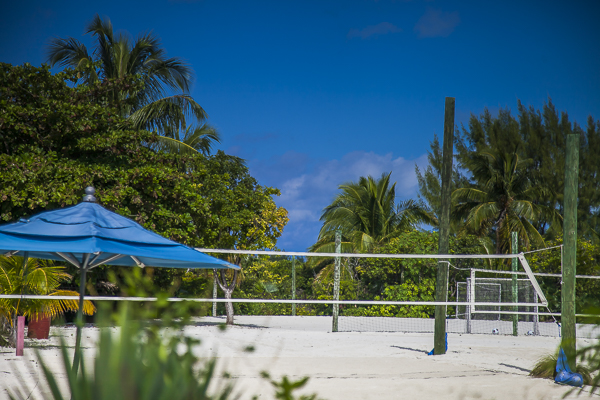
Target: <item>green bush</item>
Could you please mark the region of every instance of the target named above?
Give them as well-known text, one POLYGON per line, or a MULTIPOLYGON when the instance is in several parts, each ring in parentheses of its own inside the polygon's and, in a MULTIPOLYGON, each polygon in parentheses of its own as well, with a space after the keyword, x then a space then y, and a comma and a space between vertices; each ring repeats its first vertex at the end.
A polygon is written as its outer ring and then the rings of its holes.
MULTIPOLYGON (((343 315, 350 316, 374 316, 391 317, 414 318, 431 318, 434 314, 434 307, 430 306, 414 306, 392 305, 374 305, 376 306, 364 307, 346 308, 343 315)), ((411 282, 406 282, 400 285, 395 285, 387 286, 384 290, 383 296, 376 296, 374 300, 395 301, 434 301, 435 295, 435 284, 433 280, 428 278, 423 280, 419 286, 411 282)))

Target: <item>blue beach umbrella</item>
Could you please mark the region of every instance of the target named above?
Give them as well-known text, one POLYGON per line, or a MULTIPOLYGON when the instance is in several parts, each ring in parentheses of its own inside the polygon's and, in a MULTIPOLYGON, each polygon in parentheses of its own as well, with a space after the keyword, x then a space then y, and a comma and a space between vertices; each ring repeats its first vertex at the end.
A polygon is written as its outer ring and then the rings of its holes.
POLYGON ((241 269, 237 266, 207 255, 185 245, 172 241, 145 229, 141 225, 130 219, 108 210, 95 202, 94 189, 88 186, 82 202, 74 206, 43 212, 28 218, 21 218, 18 222, 0 225, 0 253, 8 256, 17 255, 34 258, 65 261, 79 268, 81 274, 76 351, 79 347, 82 321, 82 310, 85 288, 85 277, 87 271, 100 265, 109 265, 201 269, 241 269))

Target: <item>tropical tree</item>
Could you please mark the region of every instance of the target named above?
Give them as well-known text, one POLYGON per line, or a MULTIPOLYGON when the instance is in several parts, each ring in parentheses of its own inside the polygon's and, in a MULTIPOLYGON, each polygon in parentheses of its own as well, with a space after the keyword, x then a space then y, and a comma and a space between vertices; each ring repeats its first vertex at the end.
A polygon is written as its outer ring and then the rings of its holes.
MULTIPOLYGON (((452 190, 476 184, 470 172, 469 162, 472 156, 482 152, 499 153, 517 153, 522 160, 533 160, 527 164, 528 175, 537 177, 537 185, 542 185, 547 188, 544 195, 535 199, 535 203, 557 209, 561 214, 563 209, 563 191, 565 172, 565 150, 566 136, 572 133, 580 134, 579 190, 578 211, 578 231, 586 239, 598 240, 597 232, 600 232, 600 188, 598 178, 600 171, 600 158, 596 157, 600 150, 600 122, 589 115, 585 129, 570 120, 567 112, 556 109, 550 98, 540 110, 517 102, 517 115, 513 115, 509 109, 501 109, 494 115, 487 109, 480 115, 471 115, 467 126, 456 127, 454 169, 452 177, 452 190)), ((419 186, 419 198, 425 201, 429 208, 437 215, 440 203, 440 171, 442 160, 442 154, 438 139, 434 137, 428 157, 429 165, 423 170, 416 169, 419 186)), ((538 232, 548 241, 561 236, 561 229, 552 228, 552 220, 540 218, 532 222, 538 232)), ((462 225, 462 220, 454 220, 451 224, 451 232, 458 232, 462 225)))
POLYGON ((391 172, 383 175, 377 180, 370 176, 366 177, 360 177, 358 183, 354 182, 345 183, 339 186, 341 192, 337 194, 332 203, 324 209, 320 219, 323 223, 317 243, 311 247, 309 251, 322 252, 333 252, 335 232, 339 230, 342 235, 342 252, 367 252, 377 246, 387 242, 401 233, 413 229, 419 222, 433 222, 434 218, 421 204, 412 200, 408 200, 396 203, 395 183, 390 185, 391 172))
POLYGON ((151 146, 158 150, 182 154, 189 154, 191 149, 206 155, 210 154, 214 143, 220 143, 220 136, 214 127, 207 124, 199 126, 187 126, 185 131, 176 129, 167 135, 161 137, 159 141, 151 146))
POLYGON ((97 14, 86 28, 86 34, 91 34, 95 40, 95 48, 91 53, 85 45, 75 38, 55 38, 51 40, 48 49, 48 60, 52 67, 56 65, 77 68, 81 79, 86 84, 114 79, 137 76, 144 85, 115 88, 110 94, 109 100, 113 102, 119 101, 119 113, 133 123, 134 129, 143 129, 157 132, 162 137, 156 147, 170 151, 187 153, 199 151, 206 153, 210 150, 210 142, 220 142, 219 134, 211 127, 204 124, 207 115, 203 108, 189 95, 193 74, 192 69, 179 58, 168 58, 158 38, 151 32, 140 35, 134 40, 124 33, 115 34, 111 21, 107 18, 102 19, 97 14), (189 119, 196 120, 190 125, 189 119))
POLYGON ((545 240, 533 224, 540 220, 550 221, 552 228, 559 229, 561 217, 557 210, 537 203, 536 199, 545 197, 548 189, 542 185, 538 185, 535 176, 531 175, 528 168, 533 161, 529 159, 522 159, 517 152, 512 153, 498 152, 481 152, 473 155, 466 164, 473 177, 474 184, 454 190, 452 197, 455 204, 455 214, 463 223, 461 232, 489 238, 495 241, 495 250, 498 255, 509 251, 511 232, 517 232, 522 241, 528 249, 530 245, 543 246, 545 240))
MULTIPOLYGON (((65 268, 54 264, 54 262, 29 258, 25 260, 21 257, 14 256, 10 257, 0 256, 0 293, 11 295, 23 295, 28 294, 54 296, 79 296, 76 291, 58 289, 62 283, 70 280, 71 276, 65 272, 65 268)), ((78 300, 45 300, 12 298, 8 299, 4 298, 0 300, 0 317, 4 331, 8 333, 9 341, 14 344, 14 337, 16 322, 16 317, 20 315, 30 317, 37 318, 41 316, 54 317, 68 311, 78 311, 78 300)), ((84 301, 84 313, 91 316, 95 311, 95 306, 89 301, 84 301)))
MULTIPOLYGON (((415 164, 415 172, 419 186, 418 199, 422 203, 427 205, 434 217, 432 220, 433 225, 437 228, 437 223, 441 214, 441 187, 442 151, 438 137, 435 134, 433 139, 430 143, 430 150, 427 155, 428 161, 428 165, 422 170, 415 164)), ((463 175, 464 171, 454 160, 451 178, 451 191, 457 188, 466 186, 469 180, 463 175)), ((456 219, 450 219, 450 234, 456 234, 461 226, 456 219)))
MULTIPOLYGON (((391 173, 383 174, 379 180, 370 176, 366 177, 360 177, 358 182, 348 182, 339 186, 341 192, 337 194, 332 203, 324 209, 320 219, 323 223, 317 242, 308 251, 331 253, 335 251, 335 235, 338 230, 341 234, 341 251, 345 253, 355 253, 368 252, 388 242, 402 233, 413 229, 420 223, 434 223, 435 218, 420 203, 410 200, 396 203, 395 183, 390 184, 391 173)), ((316 284, 332 280, 332 258, 323 258, 319 260, 313 258, 308 261, 315 269, 320 270, 315 280, 316 284)), ((356 270, 360 267, 357 259, 350 259, 345 261, 346 267, 342 271, 342 280, 351 280, 355 278, 356 270)))
MULTIPOLYGON (((100 203, 106 208, 133 219, 151 231, 192 247, 255 249, 274 248, 287 222, 287 211, 274 203, 279 190, 261 185, 249 172, 243 160, 219 151, 209 157, 198 153, 184 156, 153 151, 144 144, 156 142, 156 134, 145 130, 135 130, 115 111, 118 104, 104 101, 114 86, 122 87, 133 84, 133 77, 72 87, 69 83, 77 80, 76 73, 70 68, 52 75, 48 66, 36 67, 29 64, 18 66, 0 63, 0 221, 8 222, 47 210, 78 203, 86 186, 94 186, 100 203), (182 172, 181 161, 190 167, 182 172)), ((157 268, 153 276, 153 282, 163 290, 174 288, 185 270, 157 268)), ((108 280, 108 272, 119 267, 100 267, 94 269, 88 280, 108 280)))

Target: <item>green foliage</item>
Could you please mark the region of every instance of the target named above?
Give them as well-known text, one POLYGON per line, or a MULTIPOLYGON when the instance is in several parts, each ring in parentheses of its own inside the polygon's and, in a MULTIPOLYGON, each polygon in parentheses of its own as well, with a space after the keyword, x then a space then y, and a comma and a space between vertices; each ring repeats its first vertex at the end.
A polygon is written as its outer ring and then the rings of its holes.
MULTIPOLYGON (((23 258, 16 256, 8 257, 1 255, 0 260, 0 294, 23 295, 77 296, 78 292, 60 289, 61 283, 72 278, 65 271, 63 266, 56 265, 51 261, 28 258, 25 263, 23 258)), ((80 307, 77 300, 51 300, 10 298, 1 298, 0 303, 0 326, 5 327, 6 332, 0 332, 8 337, 10 343, 11 335, 14 331, 14 322, 17 316, 37 317, 42 316, 54 317, 63 314, 68 311, 76 311, 80 307)), ((93 304, 89 301, 84 301, 83 312, 88 315, 93 314, 96 310, 93 304)))
MULTIPOLYGON (((428 160, 428 164, 425 170, 421 171, 418 166, 415 166, 415 170, 419 188, 418 199, 423 203, 427 205, 435 217, 432 221, 432 225, 436 227, 441 211, 441 183, 442 151, 438 137, 435 134, 433 139, 430 143, 430 149, 427 156, 428 160)), ((454 161, 452 170, 451 189, 452 193, 457 188, 465 186, 469 181, 465 178, 454 161)), ((458 225, 455 220, 451 218, 450 232, 454 233, 458 232, 458 225)))
MULTIPOLYGON (((299 397, 294 396, 293 392, 305 386, 309 379, 307 376, 296 381, 292 381, 286 376, 282 377, 281 381, 276 381, 272 379, 268 373, 263 371, 262 376, 269 381, 276 390, 275 395, 275 399, 280 400, 317 400, 317 394, 307 395, 302 395, 299 397)), ((255 396, 254 399, 258 399, 255 396)))
MULTIPOLYGON (((139 84, 132 78, 109 79, 72 87, 68 84, 77 80, 77 72, 69 69, 52 76, 48 67, 35 68, 30 65, 16 66, 0 63, 0 219, 7 222, 46 210, 79 203, 85 186, 95 186, 97 199, 104 207, 135 220, 146 228, 173 240, 195 247, 240 248, 248 249, 273 248, 287 221, 287 211, 275 204, 272 197, 280 194, 277 189, 262 186, 252 177, 241 159, 219 152, 212 156, 204 156, 198 153, 188 156, 169 154, 149 148, 147 144, 157 142, 157 134, 135 129, 118 112, 119 105, 131 100, 112 100, 111 93, 115 90, 127 90, 139 84)), ((157 270, 155 276, 164 282, 164 288, 181 279, 183 271, 157 270)), ((107 275, 101 269, 98 275, 107 275)))
POLYGON ((213 275, 211 270, 200 271, 198 270, 189 270, 183 274, 181 285, 178 291, 178 296, 183 297, 209 297, 209 295, 212 291, 213 275))
MULTIPOLYGON (((425 278, 418 284, 411 282, 406 282, 399 285, 394 285, 386 286, 382 296, 375 296, 374 300, 391 301, 435 301, 435 283, 433 279, 425 278)), ((376 305, 365 308, 352 308, 344 310, 344 315, 369 316, 395 317, 408 318, 432 318, 434 315, 434 307, 430 306, 413 306, 391 305, 376 305)))
MULTIPOLYGON (((437 259, 391 259, 379 258, 377 259, 362 259, 357 271, 368 298, 374 298, 374 296, 382 296, 386 287, 396 285, 401 285, 408 282, 419 285, 426 279, 435 280, 437 271, 437 259)), ((429 232, 413 231, 404 233, 387 244, 377 249, 377 253, 388 254, 437 254, 438 246, 438 232, 429 232)), ((482 254, 482 244, 476 237, 468 236, 457 237, 451 236, 449 246, 451 254, 482 254)), ((456 280, 464 281, 465 273, 453 268, 449 268, 449 298, 453 297, 456 280)), ((459 268, 486 268, 485 260, 452 260, 452 264, 459 268)))
MULTIPOLYGON (((600 392, 600 340, 596 340, 592 344, 583 347, 578 350, 578 362, 577 367, 584 363, 585 367, 586 375, 584 375, 584 380, 586 385, 591 385, 590 395, 595 393, 600 392)), ((578 368, 578 372, 580 372, 578 368)))
MULTIPOLYGON (((83 360, 79 375, 72 369, 68 350, 63 340, 60 345, 64 372, 52 371, 37 350, 36 355, 42 369, 49 391, 43 396, 57 400, 70 399, 116 400, 123 399, 141 400, 148 399, 218 399, 223 400, 240 398, 235 392, 233 382, 225 371, 222 376, 215 375, 217 358, 203 358, 196 355, 199 341, 185 335, 185 328, 190 322, 190 317, 195 315, 190 303, 185 302, 167 303, 165 293, 159 293, 159 300, 140 307, 135 303, 120 303, 118 312, 113 314, 111 306, 104 302, 100 311, 100 335, 92 367, 83 360), (60 392, 58 379, 66 379, 68 393, 60 392)), ((146 296, 157 292, 150 278, 133 269, 125 277, 121 285, 129 295, 146 296)), ((263 374, 274 385, 276 399, 296 399, 294 392, 304 386, 308 377, 292 382, 285 376, 278 382, 263 374)), ((26 399, 31 395, 25 378, 21 377, 21 386, 8 391, 11 399, 26 399)), ((298 400, 315 400, 314 396, 299 396, 298 400)), ((245 351, 254 351, 254 346, 248 345, 245 351)))
MULTIPOLYGON (((348 253, 357 252, 368 252, 387 243, 404 232, 412 230, 418 224, 424 222, 431 222, 433 218, 428 211, 420 204, 411 200, 396 204, 395 183, 390 185, 391 172, 382 175, 380 179, 376 180, 370 176, 360 178, 358 183, 352 182, 345 183, 339 186, 341 192, 337 194, 332 203, 324 209, 321 218, 323 225, 320 231, 318 240, 309 250, 313 252, 335 252, 335 234, 338 229, 341 233, 341 252, 348 253)), ((332 282, 333 266, 333 258, 325 258, 318 260, 314 259, 309 262, 320 270, 314 283, 332 282)), ((342 271, 342 280, 354 280, 356 276, 356 267, 351 260, 347 260, 347 269, 342 271)), ((357 286, 349 281, 346 285, 357 286)))
MULTIPOLYGON (((554 354, 549 354, 542 357, 538 360, 529 374, 529 376, 546 379, 554 379, 556 375, 556 368, 558 357, 559 348, 554 354)), ((583 379, 584 385, 589 385, 598 380, 597 377, 592 378, 593 371, 587 366, 582 364, 577 364, 575 371, 576 372, 582 375, 583 379)), ((585 356, 582 357, 582 361, 587 360, 585 356)), ((586 356, 588 354, 586 350, 586 356)))
POLYGON ((547 190, 539 182, 528 168, 532 163, 531 159, 524 160, 517 153, 491 152, 482 151, 470 156, 465 163, 473 176, 473 184, 455 189, 452 195, 455 205, 454 216, 464 222, 461 231, 488 238, 492 231, 495 235, 496 253, 500 254, 509 252, 511 232, 517 232, 525 248, 529 249, 531 244, 538 248, 544 247, 544 240, 534 225, 542 219, 549 222, 555 230, 560 228, 562 218, 555 209, 537 204, 538 199, 546 195, 547 190))
MULTIPOLYGON (((360 282, 348 279, 340 279, 339 296, 339 300, 354 300, 358 299, 360 282)), ((331 277, 326 281, 316 281, 313 285, 313 295, 316 300, 333 300, 333 278, 331 277)), ((314 310, 314 315, 332 315, 332 309, 331 305, 313 305, 312 309, 314 310)), ((346 308, 351 306, 340 305, 340 313, 344 315, 346 308)))
MULTIPOLYGON (((520 219, 522 225, 530 224, 520 234, 522 242, 526 243, 537 235, 534 230, 546 240, 562 236, 561 224, 553 210, 562 214, 565 167, 565 142, 567 133, 577 133, 581 134, 580 147, 579 193, 578 210, 578 228, 583 237, 597 241, 600 223, 600 192, 597 186, 597 177, 600 172, 600 163, 597 155, 600 151, 600 122, 589 116, 585 130, 576 123, 571 123, 566 112, 558 112, 550 99, 540 110, 524 106, 518 101, 518 114, 515 118, 508 109, 501 109, 495 118, 487 109, 479 116, 472 115, 467 126, 458 128, 455 140, 455 160, 453 174, 453 191, 461 189, 466 196, 469 191, 473 201, 476 197, 474 190, 482 190, 481 198, 493 199, 498 209, 511 209, 502 206, 502 196, 491 194, 499 192, 486 179, 477 173, 478 159, 487 154, 497 157, 503 155, 523 160, 517 171, 531 195, 522 190, 514 190, 518 195, 514 200, 528 200, 530 211, 526 213, 513 207, 513 212, 521 212, 520 219)), ((434 212, 439 213, 440 173, 442 155, 438 139, 434 137, 429 155, 429 165, 425 171, 416 170, 419 183, 419 197, 424 200, 434 212)), ((507 251, 508 247, 503 237, 502 230, 519 230, 517 220, 507 228, 500 227, 500 239, 495 235, 499 225, 492 219, 491 204, 488 208, 490 218, 487 223, 473 224, 480 228, 479 236, 489 238, 488 250, 507 251)), ((466 214, 453 213, 452 231, 456 233, 466 224, 466 214)), ((515 182, 509 173, 501 173, 501 181, 506 183, 515 182)), ((483 211, 479 211, 480 219, 484 223, 483 211)), ((493 167, 498 172, 506 168, 493 167)), ((496 219, 503 216, 497 210, 496 219)), ((503 200, 511 200, 510 195, 503 200)))
POLYGON ((153 329, 144 329, 140 322, 133 320, 125 307, 119 317, 120 331, 118 338, 110 327, 101 330, 93 368, 82 362, 81 374, 75 373, 70 367, 69 355, 63 341, 62 346, 62 359, 70 392, 66 395, 59 390, 57 380, 60 375, 48 368, 38 351, 37 356, 54 400, 70 399, 108 399, 112 400, 127 399, 225 399, 232 398, 233 385, 225 377, 215 384, 215 359, 199 359, 192 349, 200 343, 177 332, 153 329))
POLYGON ((378 245, 385 243, 402 232, 412 229, 417 223, 429 221, 429 214, 419 205, 411 200, 396 205, 395 183, 390 185, 391 172, 383 175, 377 180, 370 176, 360 178, 358 183, 352 182, 344 183, 339 186, 341 192, 337 194, 332 203, 324 209, 320 219, 323 223, 317 243, 311 247, 311 251, 320 252, 334 252, 335 241, 334 236, 336 231, 342 231, 342 252, 366 252, 378 245))
POLYGON ((529 376, 539 378, 550 379, 554 379, 556 372, 556 367, 558 356, 557 354, 550 354, 542 357, 538 360, 534 366, 534 368, 530 371, 529 376))
MULTIPOLYGON (((234 297, 239 298, 274 299, 291 299, 292 283, 291 270, 292 260, 287 257, 263 257, 259 258, 251 258, 242 263, 242 272, 239 287, 234 293, 234 297)), ((253 315, 291 315, 291 304, 263 303, 235 303, 234 307, 236 314, 253 315)), ((303 259, 297 258, 295 262, 296 276, 296 299, 314 298, 312 283, 313 275, 312 270, 303 259)), ((314 308, 310 305, 300 305, 296 307, 296 315, 315 315, 314 308)))
MULTIPOLYGON (((128 307, 127 312, 133 317, 140 320, 160 320, 160 324, 151 326, 166 327, 177 327, 182 328, 189 324, 191 316, 199 316, 208 315, 210 303, 196 302, 170 302, 166 300, 181 288, 177 285, 164 288, 159 282, 157 283, 153 272, 161 269, 156 269, 148 273, 147 269, 129 268, 124 268, 119 270, 109 272, 109 280, 117 285, 120 291, 119 295, 125 297, 156 297, 158 301, 142 302, 132 302, 128 307)), ((207 297, 209 293, 205 292, 193 297, 207 297)), ((120 301, 112 305, 115 309, 119 307, 120 301)), ((188 271, 184 276, 184 280, 192 274, 188 271)), ((99 304, 109 307, 109 303, 105 301, 99 304)))
MULTIPOLYGON (((595 242, 581 238, 577 240, 577 251, 576 256, 577 260, 576 269, 577 275, 588 275, 597 276, 599 271, 598 268, 598 260, 600 260, 600 243, 595 242)), ((587 279, 576 279, 575 294, 575 308, 578 313, 582 313, 591 308, 595 308, 600 307, 600 279, 587 279)), ((534 253, 528 256, 529 263, 533 272, 561 274, 561 249, 557 248, 552 250, 534 253)), ((561 310, 561 277, 536 277, 549 303, 549 310, 561 310)), ((555 246, 562 245, 562 240, 558 239, 547 243, 548 246, 555 246)))
POLYGON ((48 60, 52 66, 57 65, 80 69, 78 75, 85 83, 90 84, 105 80, 138 77, 143 85, 124 88, 114 88, 108 94, 111 102, 126 99, 130 100, 118 107, 118 114, 129 119, 135 129, 145 129, 159 133, 156 144, 150 144, 151 147, 180 154, 193 154, 198 151, 209 154, 212 142, 220 142, 220 137, 212 127, 202 124, 208 115, 199 104, 188 94, 192 81, 193 71, 180 58, 167 58, 165 51, 161 48, 159 38, 152 33, 143 34, 134 39, 123 33, 115 34, 110 19, 103 19, 96 15, 86 28, 86 34, 91 34, 96 41, 95 50, 90 53, 84 44, 71 37, 66 39, 58 38, 51 39, 48 49, 48 60), (190 119, 194 119, 198 125, 188 125, 190 119), (175 92, 174 95, 165 96, 169 92, 175 92))

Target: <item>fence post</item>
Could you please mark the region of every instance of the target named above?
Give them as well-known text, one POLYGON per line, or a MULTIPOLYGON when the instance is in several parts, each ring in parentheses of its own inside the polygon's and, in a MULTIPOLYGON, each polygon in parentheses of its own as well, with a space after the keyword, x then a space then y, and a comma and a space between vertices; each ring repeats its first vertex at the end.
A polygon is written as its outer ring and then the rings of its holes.
POLYGON ((23 316, 18 316, 17 319, 17 327, 16 325, 17 331, 16 353, 16 356, 23 356, 24 342, 24 337, 25 317, 23 316))
MULTIPOLYGON (((534 316, 534 322, 533 327, 534 325, 534 329, 533 331, 534 335, 538 336, 540 335, 539 326, 539 308, 540 307, 536 306, 534 308, 535 315, 534 316)), ((538 303, 538 297, 534 290, 534 293, 535 303, 538 303)))
MULTIPOLYGON (((295 256, 292 256, 292 291, 291 296, 292 294, 292 300, 296 300, 296 283, 295 262, 295 256)), ((296 316, 296 304, 292 302, 292 316, 296 316)))
POLYGON ((467 333, 472 333, 472 314, 475 310, 474 301, 475 303, 475 272, 472 268, 470 272, 470 277, 467 281, 467 301, 470 303, 468 307, 467 318, 467 333))
MULTIPOLYGON (((341 258, 338 256, 335 257, 334 272, 334 277, 333 300, 339 301, 340 279, 340 268, 341 258)), ((338 332, 338 324, 339 308, 339 304, 333 304, 333 311, 332 332, 338 332)), ((339 230, 335 232, 335 253, 341 253, 341 233, 339 230)))
MULTIPOLYGON (((512 299, 513 303, 518 303, 518 282, 516 274, 512 274, 512 299)), ((517 232, 511 232, 511 246, 512 254, 518 254, 518 236, 517 232)), ((512 317, 513 327, 513 335, 518 337, 518 314, 514 314, 512 317)), ((515 257, 511 259, 512 267, 512 271, 517 272, 518 265, 518 261, 515 257)), ((518 311, 518 307, 513 307, 513 311, 518 311)))
MULTIPOLYGON (((213 299, 217 299, 217 287, 218 283, 217 282, 217 278, 216 274, 213 269, 213 299)), ((212 306, 212 316, 215 317, 217 316, 217 302, 213 301, 212 306)))

